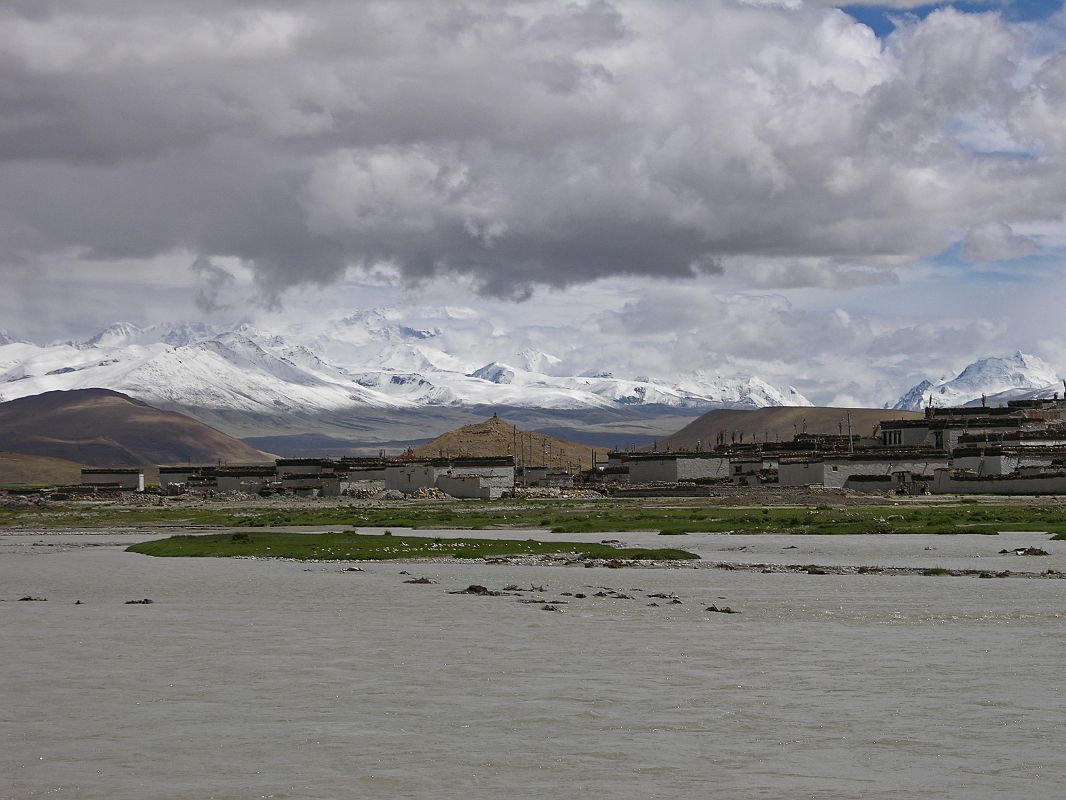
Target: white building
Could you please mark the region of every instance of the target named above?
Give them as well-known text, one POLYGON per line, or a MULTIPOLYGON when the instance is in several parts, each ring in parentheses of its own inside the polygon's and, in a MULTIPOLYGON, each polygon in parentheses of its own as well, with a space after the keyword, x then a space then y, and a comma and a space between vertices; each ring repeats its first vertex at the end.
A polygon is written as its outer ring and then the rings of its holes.
POLYGON ((515 486, 514 460, 510 457, 502 458, 440 459, 425 461, 411 461, 388 466, 385 470, 385 489, 413 493, 421 489, 435 487, 453 496, 480 497, 486 493, 492 497, 498 497, 515 486))
POLYGON ((844 488, 849 479, 855 476, 879 476, 889 478, 897 473, 904 473, 932 478, 936 469, 949 466, 947 454, 902 452, 898 453, 868 453, 811 459, 781 459, 778 466, 778 481, 781 486, 821 486, 840 489, 844 488))

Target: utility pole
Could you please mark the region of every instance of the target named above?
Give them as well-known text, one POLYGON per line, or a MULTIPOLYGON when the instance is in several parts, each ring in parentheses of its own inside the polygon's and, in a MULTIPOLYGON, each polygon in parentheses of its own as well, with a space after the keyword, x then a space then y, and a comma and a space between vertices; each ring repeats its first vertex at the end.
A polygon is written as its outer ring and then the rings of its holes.
POLYGON ((852 416, 850 410, 847 415, 848 426, 849 446, 849 453, 854 453, 854 442, 853 437, 852 416))

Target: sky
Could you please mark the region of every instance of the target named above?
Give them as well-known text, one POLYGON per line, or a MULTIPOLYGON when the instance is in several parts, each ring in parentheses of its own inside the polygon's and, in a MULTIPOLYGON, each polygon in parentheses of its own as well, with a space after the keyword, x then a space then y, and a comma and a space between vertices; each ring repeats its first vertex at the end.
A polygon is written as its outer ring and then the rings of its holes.
POLYGON ((881 405, 923 378, 952 374, 976 358, 1023 350, 1066 372, 1066 205, 1066 15, 1060 2, 851 3, 804 0, 373 1, 329 0, 7 0, 0 13, 0 329, 36 343, 87 337, 112 322, 245 321, 281 326, 386 305, 424 317, 426 308, 459 305, 484 322, 485 340, 469 343, 499 361, 522 342, 619 375, 710 370, 794 385, 818 403, 881 405))

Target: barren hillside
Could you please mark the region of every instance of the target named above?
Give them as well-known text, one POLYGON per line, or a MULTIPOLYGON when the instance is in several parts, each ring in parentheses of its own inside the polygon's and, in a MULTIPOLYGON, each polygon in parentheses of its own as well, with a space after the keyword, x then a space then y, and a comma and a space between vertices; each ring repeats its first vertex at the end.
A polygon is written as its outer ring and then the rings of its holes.
MULTIPOLYGON (((543 434, 518 429, 495 415, 486 421, 465 426, 447 433, 413 451, 415 456, 426 458, 469 456, 478 457, 515 455, 517 464, 528 464, 533 466, 570 467, 577 469, 587 469, 592 465, 593 449, 589 446, 557 439, 543 434)), ((598 451, 600 460, 605 460, 605 451, 598 451)))
POLYGON ((138 466, 170 463, 255 462, 270 460, 270 456, 232 437, 179 413, 159 410, 120 393, 102 389, 48 392, 0 404, 0 450, 67 460, 80 464, 101 466, 120 465, 138 466))

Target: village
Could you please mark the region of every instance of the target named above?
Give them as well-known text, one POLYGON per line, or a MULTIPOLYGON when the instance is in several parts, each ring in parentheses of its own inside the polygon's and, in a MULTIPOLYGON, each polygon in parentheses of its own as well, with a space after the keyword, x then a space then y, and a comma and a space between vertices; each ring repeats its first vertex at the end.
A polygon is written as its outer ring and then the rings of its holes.
MULTIPOLYGON (((1066 399, 1052 399, 1013 401, 1004 406, 928 407, 921 419, 882 420, 871 436, 841 430, 838 434, 796 432, 790 441, 768 441, 721 430, 714 445, 671 451, 592 451, 590 462, 573 461, 563 450, 523 445, 525 433, 514 430, 505 452, 487 455, 440 451, 435 457, 418 457, 410 450, 399 456, 324 458, 280 458, 268 464, 159 465, 157 486, 146 486, 144 469, 135 467, 83 467, 79 486, 38 488, 39 493, 88 499, 149 490, 168 496, 193 495, 205 498, 234 495, 316 497, 493 499, 528 496, 565 496, 577 492, 617 497, 702 497, 730 487, 797 489, 822 488, 863 495, 1066 495, 1066 399)), ((495 416, 483 425, 510 428, 495 416)))

